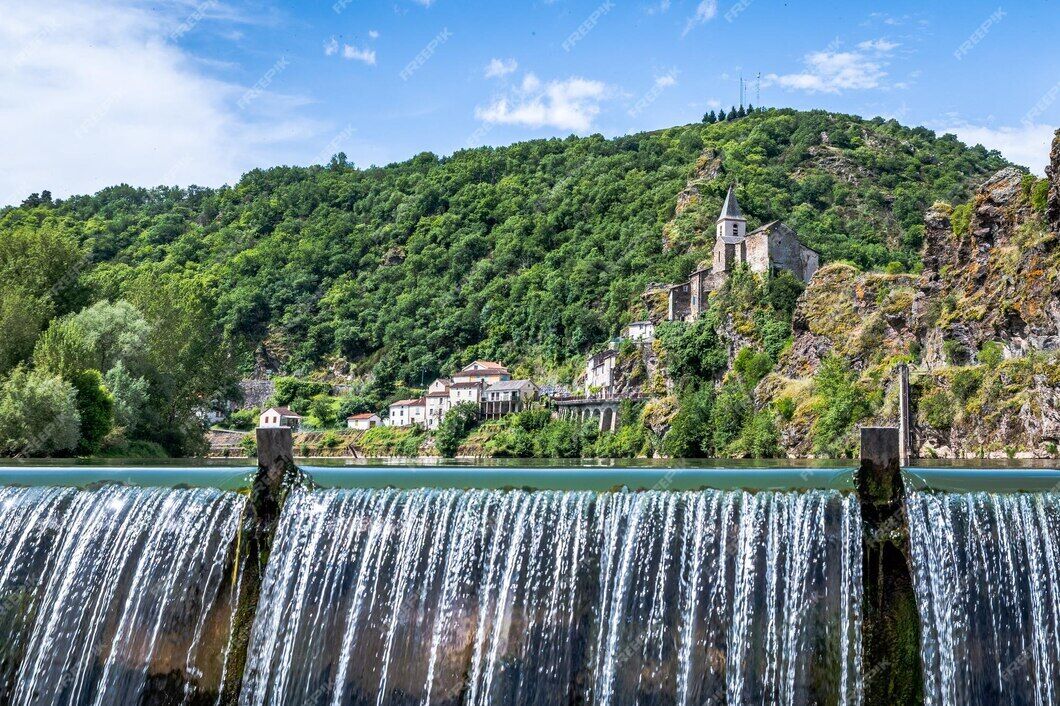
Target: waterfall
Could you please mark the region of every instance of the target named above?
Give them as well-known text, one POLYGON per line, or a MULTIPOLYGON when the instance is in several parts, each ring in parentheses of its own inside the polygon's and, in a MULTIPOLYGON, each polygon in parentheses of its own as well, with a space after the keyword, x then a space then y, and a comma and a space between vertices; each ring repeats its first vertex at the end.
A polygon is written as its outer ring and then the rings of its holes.
POLYGON ((926 705, 1053 704, 1060 702, 1060 561, 1057 543, 1060 538, 1060 494, 935 493, 918 491, 909 493, 906 500, 917 603, 920 610, 926 705))
POLYGON ((287 498, 265 575, 241 692, 244 706, 291 704, 600 704, 860 704, 861 530, 857 500, 832 491, 789 493, 723 491, 625 493, 426 490, 296 490, 287 498))
POLYGON ((0 701, 20 705, 177 703, 200 703, 218 690, 233 613, 235 541, 245 500, 242 496, 211 489, 175 490, 107 486, 94 491, 0 488, 0 615, 15 612, 26 618, 0 622, 0 636, 12 652, 7 664, 21 664, 0 687, 0 701))

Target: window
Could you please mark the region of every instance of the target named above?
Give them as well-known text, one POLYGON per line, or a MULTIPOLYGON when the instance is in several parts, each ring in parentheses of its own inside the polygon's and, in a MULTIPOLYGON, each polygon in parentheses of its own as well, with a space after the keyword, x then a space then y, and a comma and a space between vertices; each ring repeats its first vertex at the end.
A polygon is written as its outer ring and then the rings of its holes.
POLYGON ((734 223, 732 227, 733 231, 733 236, 738 236, 738 224, 734 223))

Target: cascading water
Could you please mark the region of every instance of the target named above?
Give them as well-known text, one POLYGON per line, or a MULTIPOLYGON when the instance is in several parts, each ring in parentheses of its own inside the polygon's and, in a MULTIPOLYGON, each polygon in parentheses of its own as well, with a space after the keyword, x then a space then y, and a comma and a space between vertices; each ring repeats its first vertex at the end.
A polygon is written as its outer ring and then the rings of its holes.
POLYGON ((908 493, 906 500, 917 602, 921 616, 921 636, 926 705, 1055 704, 1060 701, 1060 545, 1060 494, 937 493, 920 491, 908 493))
POLYGON ((835 492, 757 493, 712 491, 623 493, 424 490, 295 491, 286 502, 262 589, 240 699, 246 706, 282 704, 858 704, 861 699, 860 671, 861 533, 857 500, 835 492))
POLYGON ((171 490, 109 486, 93 491, 0 488, 0 595, 6 612, 11 605, 27 606, 26 620, 0 622, 5 644, 14 646, 7 665, 20 665, 1 687, 0 702, 16 704, 73 704, 202 703, 217 696, 233 614, 235 541, 245 500, 242 496, 211 489, 171 490))

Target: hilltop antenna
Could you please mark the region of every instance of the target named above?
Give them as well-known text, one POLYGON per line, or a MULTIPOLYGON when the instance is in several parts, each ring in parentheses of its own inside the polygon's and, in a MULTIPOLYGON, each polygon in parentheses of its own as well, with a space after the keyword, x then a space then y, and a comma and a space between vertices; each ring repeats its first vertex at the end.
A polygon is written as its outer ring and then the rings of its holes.
POLYGON ((760 109, 761 107, 760 88, 761 72, 758 72, 756 76, 756 103, 758 103, 760 109))
POLYGON ((739 104, 742 109, 744 102, 744 81, 742 77, 742 71, 739 76, 739 104))

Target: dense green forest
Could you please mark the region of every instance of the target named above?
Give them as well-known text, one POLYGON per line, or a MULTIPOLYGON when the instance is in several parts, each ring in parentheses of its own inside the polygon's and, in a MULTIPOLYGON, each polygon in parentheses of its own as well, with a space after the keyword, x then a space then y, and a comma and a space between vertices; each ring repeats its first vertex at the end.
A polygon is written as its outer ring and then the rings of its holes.
POLYGON ((646 312, 640 295, 651 282, 677 282, 709 255, 715 217, 728 183, 734 182, 751 227, 782 217, 828 262, 846 259, 864 269, 917 270, 925 209, 938 199, 962 203, 982 176, 1006 164, 999 155, 920 128, 817 111, 765 110, 742 118, 606 139, 599 135, 530 141, 506 147, 463 150, 445 158, 427 153, 385 167, 356 168, 340 153, 326 167, 254 169, 233 186, 220 189, 112 186, 94 195, 55 200, 45 191, 0 212, 0 378, 0 442, 8 453, 54 453, 76 447, 86 454, 142 440, 159 443, 170 453, 188 452, 201 437, 194 410, 230 394, 234 381, 263 365, 301 376, 328 368, 364 377, 372 399, 381 399, 477 358, 501 359, 518 371, 561 380, 574 369, 576 359, 646 312), (66 419, 63 433, 43 434, 42 419, 66 419), (678 210, 679 193, 696 192, 678 210))

